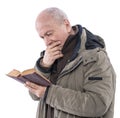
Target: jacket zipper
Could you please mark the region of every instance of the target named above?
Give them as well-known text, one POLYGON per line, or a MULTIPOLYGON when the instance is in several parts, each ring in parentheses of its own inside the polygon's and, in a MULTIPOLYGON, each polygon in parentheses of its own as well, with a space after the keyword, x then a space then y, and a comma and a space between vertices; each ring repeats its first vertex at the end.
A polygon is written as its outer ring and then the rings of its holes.
POLYGON ((68 70, 62 72, 57 79, 58 80, 62 77, 68 73, 69 73, 79 66, 82 62, 83 62, 82 57, 81 57, 78 63, 74 66, 68 70))

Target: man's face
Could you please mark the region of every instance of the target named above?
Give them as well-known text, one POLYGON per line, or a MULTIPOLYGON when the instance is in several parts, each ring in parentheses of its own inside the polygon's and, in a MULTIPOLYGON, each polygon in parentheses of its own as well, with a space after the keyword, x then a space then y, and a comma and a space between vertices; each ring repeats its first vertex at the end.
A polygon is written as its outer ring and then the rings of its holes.
POLYGON ((48 46, 52 43, 57 42, 55 41, 59 41, 61 42, 61 46, 63 46, 66 40, 69 35, 69 33, 71 29, 69 22, 67 20, 62 23, 55 22, 51 17, 47 18, 45 17, 44 19, 44 17, 36 21, 36 28, 38 33, 41 38, 43 38, 43 39, 45 43, 47 47, 48 46))

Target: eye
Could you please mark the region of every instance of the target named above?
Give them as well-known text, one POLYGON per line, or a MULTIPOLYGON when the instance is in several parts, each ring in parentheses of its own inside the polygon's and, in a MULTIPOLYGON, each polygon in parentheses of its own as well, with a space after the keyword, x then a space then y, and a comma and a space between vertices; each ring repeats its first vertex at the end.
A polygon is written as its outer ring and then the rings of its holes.
POLYGON ((48 36, 52 35, 52 32, 48 32, 47 31, 46 36, 48 36))
POLYGON ((42 37, 41 35, 40 38, 44 39, 43 35, 42 37))
POLYGON ((53 35, 53 31, 49 31, 47 32, 43 35, 40 35, 40 36, 43 40, 45 37, 49 37, 53 35))

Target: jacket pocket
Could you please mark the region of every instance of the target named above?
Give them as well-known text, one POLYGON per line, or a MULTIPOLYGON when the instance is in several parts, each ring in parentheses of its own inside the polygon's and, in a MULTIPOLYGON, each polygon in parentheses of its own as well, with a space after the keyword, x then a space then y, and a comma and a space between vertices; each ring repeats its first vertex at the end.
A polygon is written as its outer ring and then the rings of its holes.
POLYGON ((83 63, 84 66, 92 62, 96 62, 97 60, 97 53, 99 50, 99 48, 95 48, 97 49, 87 50, 82 53, 82 57, 83 63))

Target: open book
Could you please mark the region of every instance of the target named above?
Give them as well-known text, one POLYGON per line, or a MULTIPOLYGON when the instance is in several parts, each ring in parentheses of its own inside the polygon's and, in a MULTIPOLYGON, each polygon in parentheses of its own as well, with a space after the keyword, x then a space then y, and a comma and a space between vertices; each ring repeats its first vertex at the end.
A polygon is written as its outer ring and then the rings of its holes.
POLYGON ((19 70, 14 69, 7 74, 6 73, 7 76, 12 78, 22 83, 26 83, 24 82, 29 81, 42 86, 50 86, 50 81, 45 77, 41 74, 38 74, 33 67, 32 69, 28 69, 23 71, 24 72, 17 71, 19 70))

